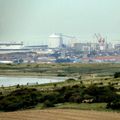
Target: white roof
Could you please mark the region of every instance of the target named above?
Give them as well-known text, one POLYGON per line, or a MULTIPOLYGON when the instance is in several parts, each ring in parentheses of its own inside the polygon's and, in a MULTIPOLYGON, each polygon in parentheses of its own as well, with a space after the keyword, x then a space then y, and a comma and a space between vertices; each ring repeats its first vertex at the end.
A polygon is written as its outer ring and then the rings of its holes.
POLYGON ((60 35, 55 33, 54 33, 48 37, 53 37, 51 38, 56 37, 60 37, 60 35))

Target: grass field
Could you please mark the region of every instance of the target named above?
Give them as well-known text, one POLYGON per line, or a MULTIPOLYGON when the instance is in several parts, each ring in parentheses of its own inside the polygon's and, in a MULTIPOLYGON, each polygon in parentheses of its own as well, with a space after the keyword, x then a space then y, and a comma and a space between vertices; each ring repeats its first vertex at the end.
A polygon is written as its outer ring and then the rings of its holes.
POLYGON ((82 104, 74 103, 62 103, 64 104, 60 104, 56 105, 56 108, 65 109, 73 109, 86 110, 90 110, 103 111, 110 111, 112 110, 106 109, 106 103, 90 103, 92 104, 88 103, 80 103, 82 104))
MULTIPOLYGON (((116 88, 118 89, 117 93, 120 94, 120 78, 113 78, 112 76, 110 77, 94 77, 96 78, 89 77, 88 79, 87 75, 85 75, 87 76, 83 75, 86 76, 81 79, 75 77, 71 77, 71 78, 75 78, 77 80, 73 81, 69 81, 69 82, 66 80, 63 82, 50 83, 38 85, 29 85, 21 86, 19 87, 35 88, 39 90, 40 91, 49 91, 59 88, 66 86, 80 85, 82 80, 82 84, 86 85, 84 86, 89 86, 91 84, 95 84, 99 86, 105 86, 111 84, 116 88)), ((8 87, 0 87, 0 91, 4 94, 10 93, 10 92, 15 90, 18 89, 20 89, 16 87, 18 86, 12 86, 8 87)))
MULTIPOLYGON (((120 70, 120 64, 24 64, 16 65, 8 64, 4 65, 0 64, 0 74, 3 75, 12 75, 17 76, 15 75, 39 76, 43 75, 52 76, 64 75, 76 80, 71 81, 67 81, 58 83, 52 83, 40 85, 33 85, 19 86, 19 88, 16 87, 18 86, 6 87, 0 87, 0 92, 1 92, 5 95, 9 94, 11 92, 20 88, 35 88, 39 91, 44 92, 49 92, 65 86, 72 86, 84 84, 86 87, 92 84, 96 84, 98 86, 102 86, 113 85, 116 89, 117 87, 117 93, 120 94, 120 78, 114 78, 113 75, 115 72, 119 72, 120 70)), ((105 114, 103 120, 117 120, 117 117, 113 119, 111 118, 115 117, 113 114, 119 115, 118 114, 120 113, 113 113, 113 110, 110 110, 113 116, 114 117, 109 117, 110 113, 104 111, 108 111, 106 108, 106 103, 99 103, 89 104, 85 103, 80 104, 74 103, 65 103, 58 105, 54 106, 56 110, 61 113, 61 118, 60 116, 55 114, 57 120, 68 120, 66 119, 73 120, 101 120, 99 114, 105 114), (88 116, 84 115, 82 110, 90 110, 88 116), (92 110, 103 111, 105 112, 99 112, 91 111, 92 110), (76 111, 76 113, 73 112, 73 113, 73 118, 68 116, 71 116, 72 116, 72 111, 76 111), (71 109, 73 110, 58 110, 60 109, 71 109), (94 115, 95 113, 96 117, 92 117, 92 113, 94 115), (79 114, 84 117, 80 118, 79 114), (79 109, 78 111, 73 109, 79 109), (78 116, 79 117, 74 117, 74 116, 78 116)), ((28 112, 26 111, 21 112, 5 113, 0 112, 0 120, 14 120, 12 119, 21 120, 35 120, 39 119, 42 120, 47 120, 48 117, 49 119, 49 115, 53 117, 49 120, 56 120, 53 116, 53 115, 56 111, 54 109, 48 110, 40 110, 38 109, 42 109, 40 104, 34 108, 38 110, 34 110, 30 110, 31 114, 33 111, 33 114, 29 116, 28 112), (44 114, 48 114, 48 116, 44 116, 44 114), (39 116, 39 111, 42 116, 39 116), (24 116, 20 118, 20 115, 24 116), (26 115, 23 113, 26 112, 26 115)))
POLYGON ((12 112, 2 113, 1 111, 0 116, 0 120, 120 120, 120 113, 112 112, 107 112, 93 111, 81 110, 65 109, 46 109, 44 110, 32 110, 20 111, 12 112))
MULTIPOLYGON (((113 110, 109 109, 106 109, 106 104, 108 103, 72 103, 66 102, 68 103, 62 103, 56 104, 54 108, 59 109, 70 109, 85 110, 91 110, 102 111, 106 111, 111 112, 112 111, 113 113, 113 110)), ((36 110, 43 109, 43 104, 39 104, 34 108, 32 108, 36 110)), ((117 111, 115 112, 120 112, 120 111, 115 110, 117 111)))
POLYGON ((102 76, 111 75, 117 71, 120 71, 120 64, 107 63, 91 64, 80 64, 82 63, 69 64, 65 63, 67 64, 39 64, 33 63, 35 64, 0 64, 0 75, 26 75, 37 76, 35 75, 40 76, 63 76, 61 75, 68 76, 78 76, 82 74, 97 74, 101 76, 102 74, 102 76))

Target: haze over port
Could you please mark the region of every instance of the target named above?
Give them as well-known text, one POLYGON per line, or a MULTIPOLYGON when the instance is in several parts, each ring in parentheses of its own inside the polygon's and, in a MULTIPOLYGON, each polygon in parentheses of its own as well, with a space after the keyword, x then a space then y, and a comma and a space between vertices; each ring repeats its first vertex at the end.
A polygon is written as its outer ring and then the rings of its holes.
POLYGON ((18 42, 19 41, 23 41, 25 45, 47 44, 48 38, 48 36, 52 33, 56 32, 57 33, 62 33, 75 36, 79 38, 79 41, 89 41, 93 40, 94 33, 100 33, 104 36, 107 37, 107 41, 115 41, 120 39, 119 32, 120 32, 120 28, 118 27, 120 23, 120 17, 119 13, 120 9, 119 7, 120 1, 118 0, 0 0, 0 41, 14 41, 18 42))

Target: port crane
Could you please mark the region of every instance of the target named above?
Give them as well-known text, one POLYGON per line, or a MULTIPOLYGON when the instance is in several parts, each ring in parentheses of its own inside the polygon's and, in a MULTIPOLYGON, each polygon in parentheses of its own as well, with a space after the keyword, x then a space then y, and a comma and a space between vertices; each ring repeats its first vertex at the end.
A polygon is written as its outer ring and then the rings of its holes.
POLYGON ((96 37, 98 41, 99 47, 100 50, 104 50, 105 48, 105 38, 101 36, 101 34, 100 33, 96 34, 95 32, 95 37, 96 37))

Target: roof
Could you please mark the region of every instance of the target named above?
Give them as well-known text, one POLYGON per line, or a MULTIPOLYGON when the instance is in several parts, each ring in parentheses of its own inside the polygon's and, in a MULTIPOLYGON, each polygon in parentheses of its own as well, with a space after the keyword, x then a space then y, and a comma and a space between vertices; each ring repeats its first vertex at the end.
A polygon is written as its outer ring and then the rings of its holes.
POLYGON ((59 38, 61 36, 59 34, 53 33, 53 34, 48 37, 50 37, 54 38, 55 37, 59 38))

